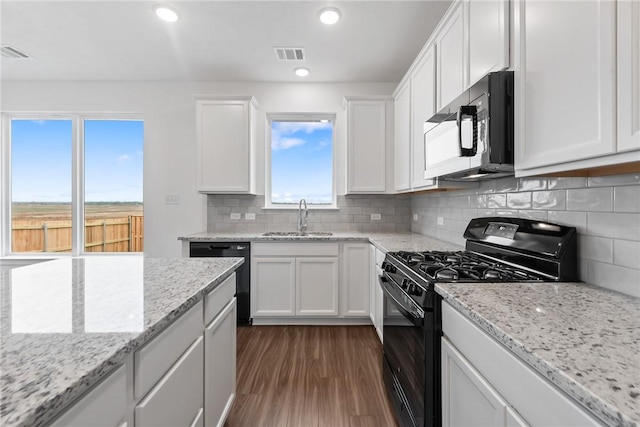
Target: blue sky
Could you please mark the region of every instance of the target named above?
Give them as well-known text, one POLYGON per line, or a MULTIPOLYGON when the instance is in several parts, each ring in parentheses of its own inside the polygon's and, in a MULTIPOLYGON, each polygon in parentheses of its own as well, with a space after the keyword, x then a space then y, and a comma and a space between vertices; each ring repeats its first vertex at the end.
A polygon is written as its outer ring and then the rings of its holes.
MULTIPOLYGON (((14 120, 12 122, 11 138, 12 162, 12 202, 71 202, 72 134, 72 124, 70 120, 14 120)), ((143 121, 85 120, 85 198, 87 202, 142 201, 143 165, 143 121)))
POLYGON ((272 203, 297 203, 301 198, 305 198, 309 204, 328 204, 332 202, 333 156, 332 138, 333 126, 331 122, 324 123, 318 122, 283 122, 273 121, 271 126, 272 198, 272 203))

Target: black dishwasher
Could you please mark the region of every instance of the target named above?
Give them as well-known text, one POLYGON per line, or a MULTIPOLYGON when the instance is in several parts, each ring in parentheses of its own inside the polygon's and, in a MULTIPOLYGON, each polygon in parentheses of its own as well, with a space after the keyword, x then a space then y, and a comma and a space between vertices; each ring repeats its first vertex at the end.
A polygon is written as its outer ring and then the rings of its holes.
POLYGON ((252 321, 250 314, 250 242, 203 242, 190 242, 190 257, 243 257, 245 261, 236 271, 237 325, 251 325, 252 321))

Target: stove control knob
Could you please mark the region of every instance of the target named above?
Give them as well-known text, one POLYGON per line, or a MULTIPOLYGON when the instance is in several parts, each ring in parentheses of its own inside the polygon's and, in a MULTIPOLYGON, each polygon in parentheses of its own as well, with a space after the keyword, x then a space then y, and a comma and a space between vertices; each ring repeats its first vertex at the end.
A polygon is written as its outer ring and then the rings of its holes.
POLYGON ((395 273, 396 271, 396 267, 391 264, 387 263, 383 263, 383 267, 384 271, 391 273, 395 273))
POLYGON ((401 285, 402 289, 406 290, 410 289, 411 285, 408 278, 403 278, 402 281, 401 285))

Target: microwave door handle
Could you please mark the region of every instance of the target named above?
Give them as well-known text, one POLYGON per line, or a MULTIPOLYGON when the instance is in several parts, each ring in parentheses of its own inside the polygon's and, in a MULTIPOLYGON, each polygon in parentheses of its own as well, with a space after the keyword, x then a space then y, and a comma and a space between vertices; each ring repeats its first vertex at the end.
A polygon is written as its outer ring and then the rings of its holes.
POLYGON ((461 157, 471 157, 476 155, 477 151, 477 107, 474 105, 464 105, 459 108, 456 120, 457 121, 458 135, 458 139, 461 157), (464 147, 463 142, 463 118, 470 117, 472 121, 472 129, 471 133, 472 137, 472 144, 471 148, 464 147))

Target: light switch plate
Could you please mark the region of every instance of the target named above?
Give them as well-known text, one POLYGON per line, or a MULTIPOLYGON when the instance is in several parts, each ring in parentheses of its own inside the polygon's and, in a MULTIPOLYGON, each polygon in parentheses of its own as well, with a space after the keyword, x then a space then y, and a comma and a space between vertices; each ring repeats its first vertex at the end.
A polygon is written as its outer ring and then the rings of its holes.
POLYGON ((416 222, 420 219, 419 218, 418 214, 413 214, 413 221, 417 221, 416 222))
POLYGON ((245 213, 245 220, 255 220, 256 218, 256 214, 254 213, 245 213))
POLYGON ((372 213, 371 216, 371 220, 373 221, 377 221, 381 220, 381 214, 377 213, 372 213))
POLYGON ((443 217, 439 216, 437 218, 437 225, 444 225, 444 221, 443 217))
POLYGON ((234 220, 240 220, 241 218, 241 214, 239 213, 231 213, 230 216, 231 219, 234 220))
POLYGON ((178 195, 166 195, 165 198, 165 205, 179 205, 180 203, 180 196, 178 195))

